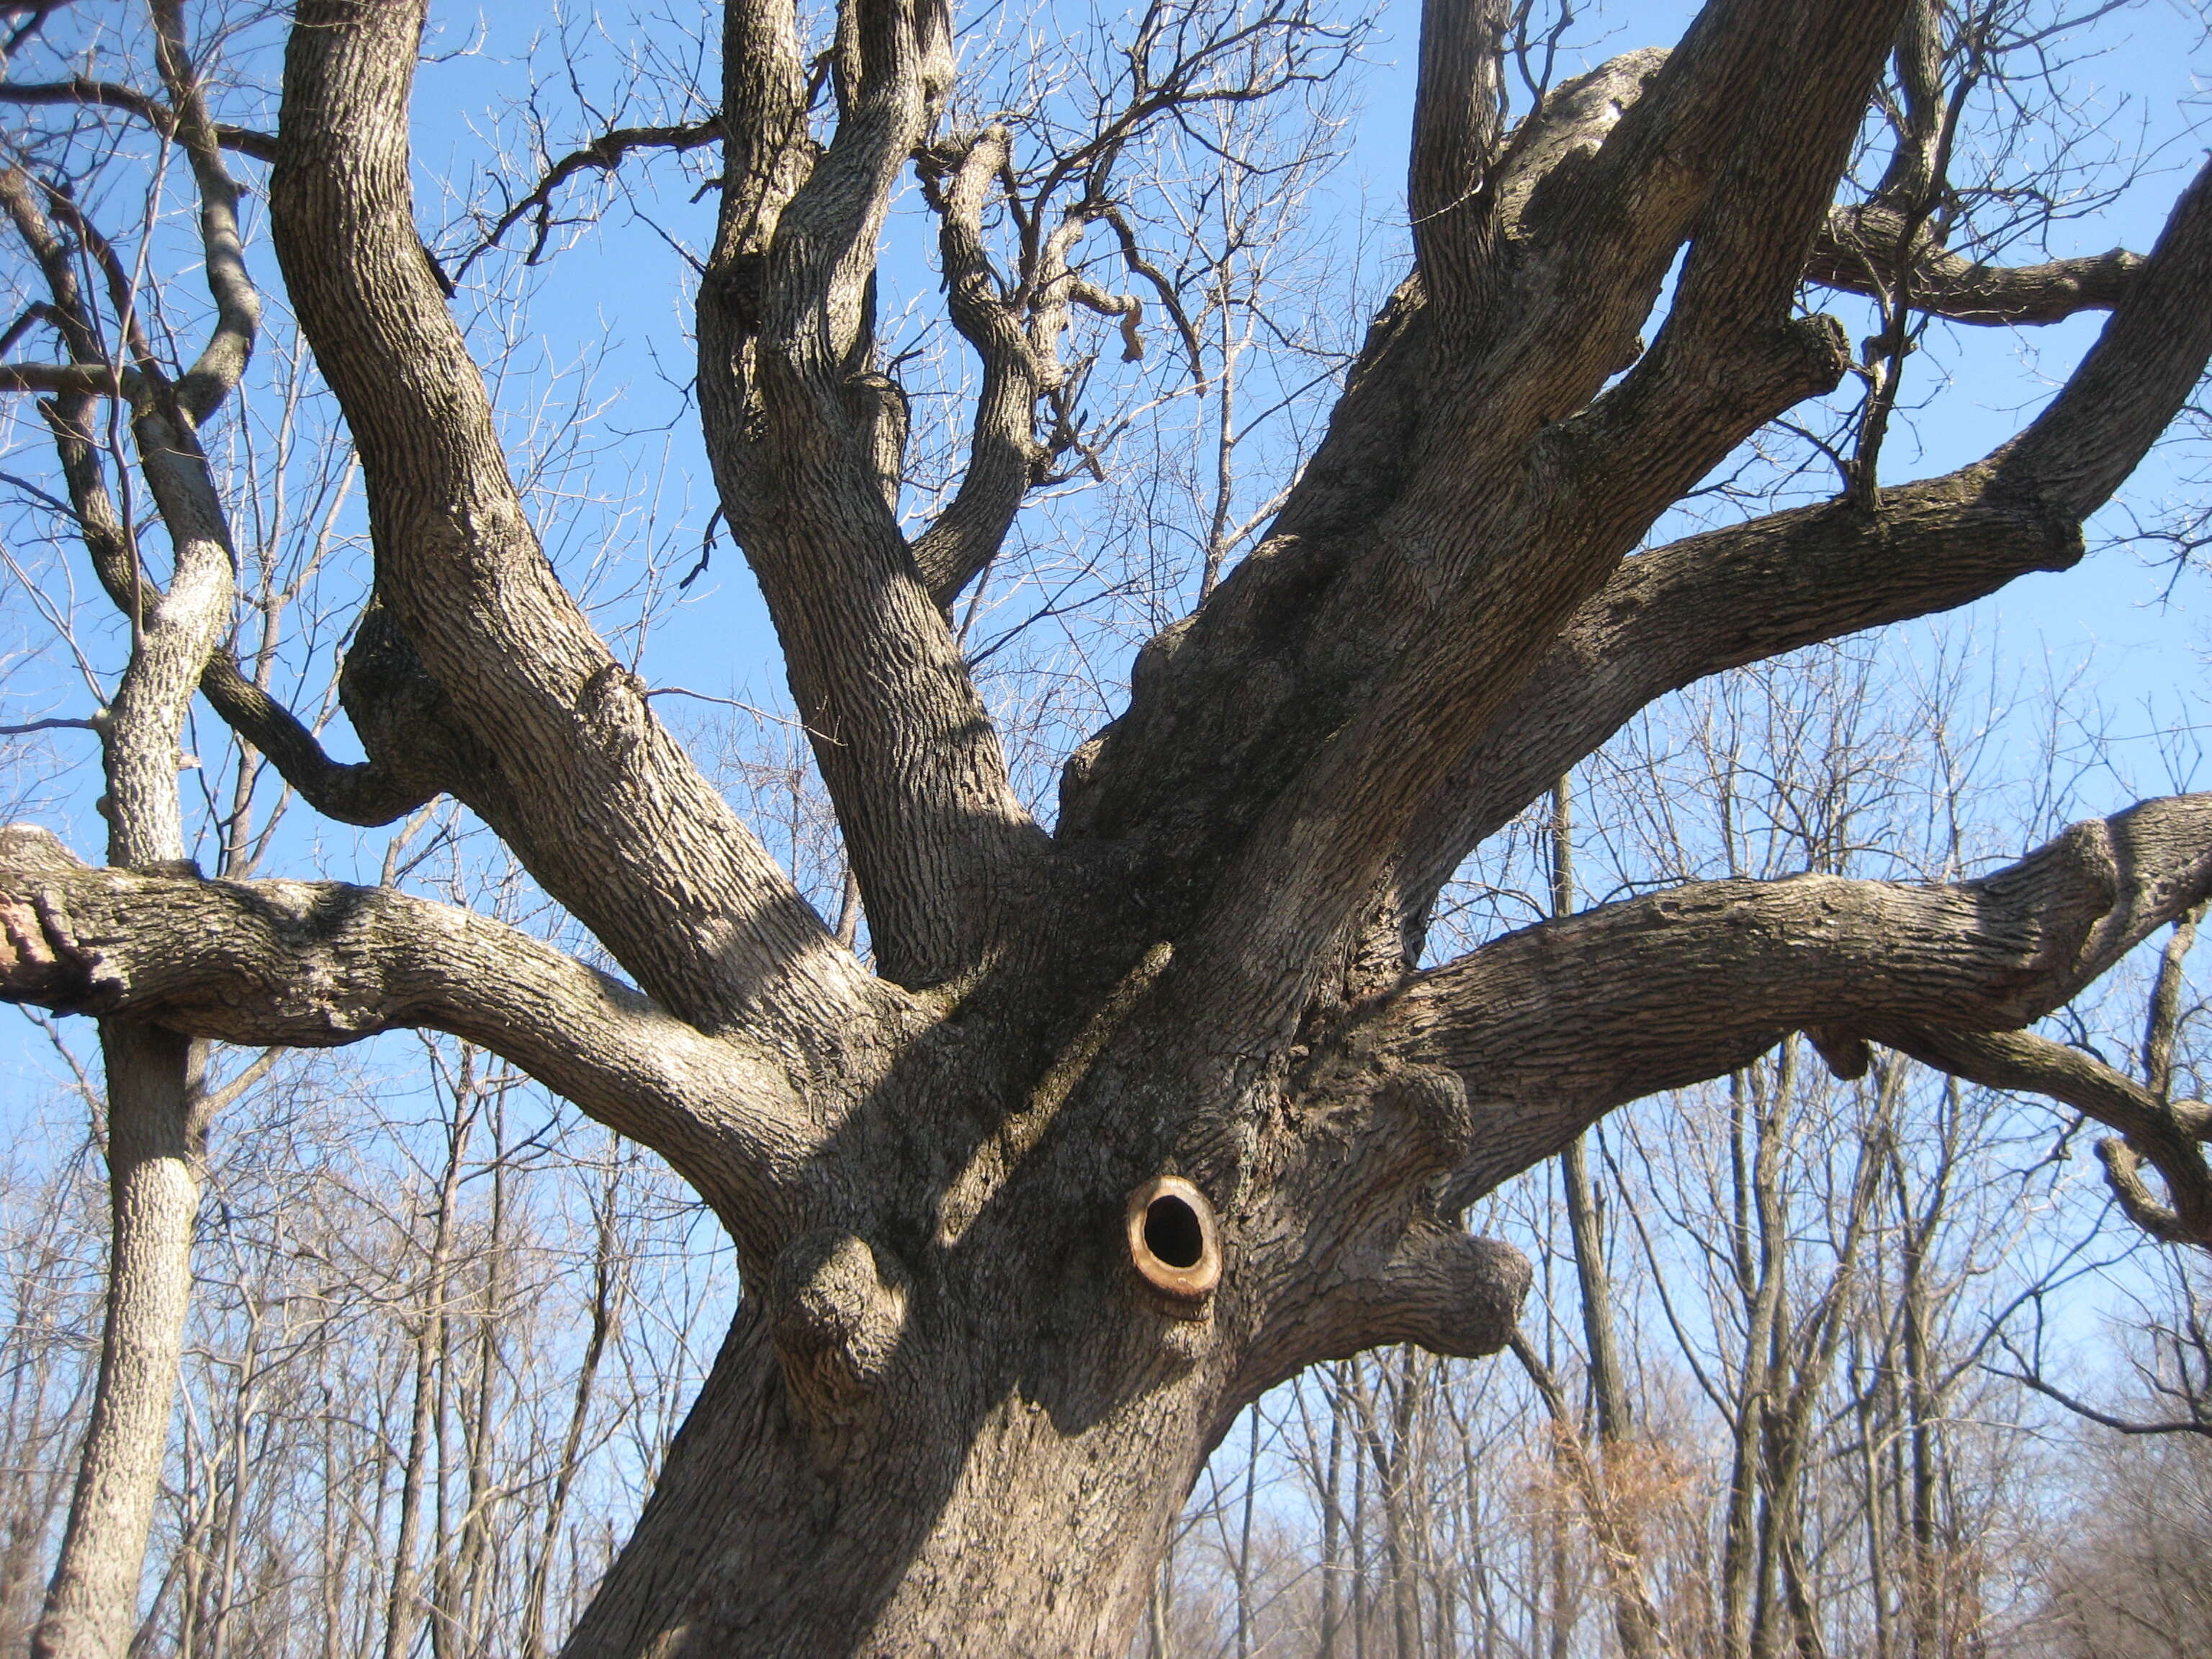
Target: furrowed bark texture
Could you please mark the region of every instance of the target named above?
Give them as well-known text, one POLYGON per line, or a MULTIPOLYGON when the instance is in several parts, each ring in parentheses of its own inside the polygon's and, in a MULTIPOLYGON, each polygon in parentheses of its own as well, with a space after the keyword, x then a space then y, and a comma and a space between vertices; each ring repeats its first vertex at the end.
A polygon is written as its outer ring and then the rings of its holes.
POLYGON ((488 398, 414 230, 406 109, 422 16, 418 5, 381 0, 331 0, 301 9, 288 48, 271 214, 290 298, 358 447, 375 542, 378 595, 392 655, 410 654, 432 685, 430 723, 451 761, 439 781, 483 814, 547 889, 591 928, 647 991, 679 1013, 712 1026, 780 1026, 800 1063, 833 1063, 808 1049, 809 1036, 869 1000, 866 982, 781 873, 654 717, 635 678, 617 662, 556 579, 524 516, 495 434, 488 398))
MULTIPOLYGON (((1239 1410, 1300 1368, 1390 1342, 1479 1356, 1512 1336, 1528 1265, 1463 1228, 1463 1207, 1637 1096, 1724 1075, 1799 1029, 1844 1067, 1876 1042, 2100 1115, 2123 1206, 2162 1237, 2208 1238, 2207 1116, 2022 1031, 2212 890, 2212 799, 2147 801, 1975 882, 1923 887, 1819 878, 1694 885, 1549 921, 1416 973, 1435 895, 1469 851, 1659 695, 1726 668, 1966 600, 2081 556, 2082 530, 2188 400, 2212 351, 2212 184, 2192 184, 2152 251, 2006 270, 1959 258, 1896 202, 1933 188, 1935 155, 1909 133, 1874 204, 1836 204, 1905 1, 1711 0, 1678 47, 1632 52, 1558 86, 1516 126, 1503 117, 1504 0, 1425 6, 1412 157, 1413 268, 1380 313, 1320 445, 1252 556, 1139 655, 1127 710, 1068 762, 1050 835, 1025 813, 945 611, 998 552, 1036 477, 1070 307, 1134 322, 1133 302, 1088 286, 1070 249, 1117 204, 1089 196, 1023 256, 1025 288, 995 275, 989 240, 1020 168, 1012 129, 939 133, 954 88, 950 12, 939 0, 845 0, 818 62, 790 0, 735 0, 726 9, 720 110, 693 128, 623 129, 574 152, 523 205, 541 220, 566 176, 643 146, 720 145, 718 222, 696 300, 699 406, 722 513, 759 578, 866 911, 873 972, 818 918, 686 757, 556 575, 520 511, 484 386, 414 228, 407 125, 421 0, 302 0, 288 49, 270 204, 289 296, 360 451, 376 562, 343 691, 370 759, 343 766, 211 647, 185 675, 325 814, 375 824, 449 792, 477 811, 636 981, 635 991, 512 929, 397 893, 325 883, 204 881, 179 868, 88 870, 36 831, 0 838, 0 990, 151 1041, 333 1044, 411 1024, 482 1042, 672 1161, 736 1241, 744 1301, 638 1525, 564 1650, 572 1656, 1122 1654, 1188 1483, 1239 1410), (2083 364, 2019 437, 1972 466, 1635 552, 1662 514, 1764 423, 1838 382, 1852 356, 1838 325, 1797 305, 1806 281, 1980 325, 2112 313, 2083 364), (907 167, 936 219, 950 319, 981 362, 968 474, 943 514, 910 537, 898 517, 907 407, 873 336, 876 247, 907 167)), ((95 350, 9 381, 55 390, 64 459, 88 455, 85 410, 121 386, 95 350)), ((78 513, 112 591, 130 570, 89 492, 78 513)))

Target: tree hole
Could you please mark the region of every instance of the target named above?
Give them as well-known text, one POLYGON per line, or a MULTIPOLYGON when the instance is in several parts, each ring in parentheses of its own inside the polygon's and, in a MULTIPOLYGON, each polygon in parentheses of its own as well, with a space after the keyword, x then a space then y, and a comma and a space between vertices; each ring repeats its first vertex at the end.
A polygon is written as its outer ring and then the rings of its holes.
POLYGON ((1198 1267, 1205 1254, 1205 1229, 1194 1207, 1179 1195, 1170 1194, 1157 1198, 1147 1206, 1144 1236, 1146 1244, 1154 1255, 1172 1267, 1186 1270, 1198 1267))
POLYGON ((1195 1185, 1182 1176, 1163 1175, 1145 1182, 1129 1194, 1125 1212, 1127 1249, 1138 1275, 1164 1303, 1165 1310, 1181 1319, 1206 1318, 1210 1297, 1221 1276, 1223 1259, 1218 1225, 1211 1203, 1195 1185))

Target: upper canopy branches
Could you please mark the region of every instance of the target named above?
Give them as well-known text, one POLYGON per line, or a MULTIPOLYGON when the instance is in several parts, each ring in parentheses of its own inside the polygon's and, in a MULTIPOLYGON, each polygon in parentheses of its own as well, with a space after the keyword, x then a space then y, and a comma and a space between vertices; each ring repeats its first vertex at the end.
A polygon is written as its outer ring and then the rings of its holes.
POLYGON ((1707 676, 1850 633, 1964 605, 2032 570, 2066 568, 2081 557, 2082 522, 2118 489, 2186 404, 2212 349, 2212 166, 2183 193, 2149 258, 2134 260, 2114 316, 2074 374, 2025 433, 1992 455, 1955 472, 1886 490, 1878 514, 1849 501, 1774 514, 1684 539, 1628 561, 1577 614, 1505 708, 1481 732, 1406 833, 1397 854, 1395 879, 1404 916, 1417 939, 1436 891, 1471 850, 1655 699, 1707 676))
POLYGON ((447 781, 496 828, 551 894, 578 915, 665 1006, 708 1027, 765 1018, 799 1053, 833 1048, 836 1023, 869 1001, 862 975, 668 733, 553 574, 520 508, 483 386, 414 231, 408 103, 423 16, 410 0, 330 0, 302 6, 289 38, 271 209, 289 297, 343 411, 367 480, 380 599, 444 696, 444 717, 472 764, 447 781))
MULTIPOLYGON (((1816 342, 1782 326, 1799 272, 1834 276, 1843 224, 1875 225, 1888 209, 1829 210, 1885 36, 1861 33, 1830 8, 1789 12, 1790 71, 1733 107, 1737 159, 1679 225, 1692 250, 1660 340, 1587 411, 1510 444, 1516 409, 1479 367, 1494 358, 1571 408, 1593 383, 1539 375, 1566 304, 1587 323, 1610 266, 1582 259, 1583 219, 1547 208, 1629 172, 1645 108, 1670 84, 1676 109, 1691 108, 1692 51, 1635 54, 1557 92, 1465 185, 1489 189, 1491 301, 1455 325, 1426 269, 1386 310, 1328 434, 1264 547, 1192 622, 1159 637, 1139 667, 1129 711, 1068 775, 1062 826, 1162 842, 1183 868, 1231 852, 1271 813, 1316 857, 1343 858, 1332 884, 1284 878, 1281 841, 1244 845, 1248 878, 1292 906, 1300 892, 1354 893, 1376 846, 1395 836, 1400 915, 1416 939, 1436 884, 1470 848, 1650 699, 1700 675, 1879 623, 1965 602, 2023 570, 2073 559, 2081 520, 2108 498, 2184 404, 2211 349, 2202 186, 2185 194, 2152 262, 2110 256, 2005 273, 1942 256, 1925 221, 1907 302, 1968 313, 1998 304, 2021 316, 2061 316, 2086 305, 2121 304, 2104 340, 2032 432, 1978 469, 1808 514, 1755 522, 1620 568, 1562 630, 1546 611, 1578 568, 1605 569, 1736 440, 1818 383, 1816 342), (1518 313, 1507 277, 1535 270, 1546 295, 1518 313), (1522 159, 1540 155, 1553 182, 1509 187, 1522 159), (1546 662, 1525 679, 1519 649, 1540 640, 1546 662), (1782 371, 1769 394, 1757 389, 1762 349, 1782 371), (1452 733, 1468 745, 1457 765, 1434 767, 1452 733), (1409 769, 1358 805, 1397 755, 1409 769), (1416 798, 1420 813, 1402 832, 1381 827, 1416 798), (1553 246, 1576 251, 1571 274, 1543 262, 1553 246), (1457 403, 1463 375, 1483 394, 1457 403), (1409 564, 1425 585, 1391 580, 1409 564)), ((1716 53, 1714 31, 1753 26, 1711 7, 1692 39, 1716 53)), ((1255 912, 1224 900, 1217 926, 1237 940, 1255 912)), ((1269 963, 1310 945, 1330 921, 1319 912, 1303 946, 1251 951, 1269 963)), ((1879 263, 1843 285, 1876 287, 1879 263)))
MULTIPOLYGON (((516 490, 484 382, 416 231, 409 120, 423 0, 303 0, 290 34, 276 139, 219 124, 179 73, 155 95, 87 81, 69 95, 182 145, 198 185, 218 324, 206 359, 177 380, 183 408, 241 362, 250 298, 222 165, 225 152, 275 157, 269 202, 288 293, 358 449, 375 546, 375 594, 352 644, 346 697, 371 759, 346 768, 219 654, 202 678, 211 702, 325 812, 377 823, 448 789, 477 811, 669 1015, 700 1030, 756 1031, 802 1076, 875 1076, 852 1054, 919 1017, 896 986, 967 994, 1007 963, 1052 958, 1066 894, 1098 907, 1115 949, 1175 942, 1177 977, 1204 988, 1206 1055, 1280 1054, 1316 1009, 1340 995, 1362 929, 1417 936, 1435 890, 1468 848, 1656 696, 1719 669, 1966 599, 2077 556, 2081 530, 2187 400, 2212 348, 2212 185, 2192 185, 2153 252, 2007 268, 1955 250, 1942 58, 1895 94, 1882 184, 1839 202, 1901 31, 1933 51, 1921 0, 1712 0, 1673 51, 1641 50, 1549 87, 1511 124, 1504 55, 1523 9, 1487 0, 1425 7, 1408 194, 1414 261, 1259 550, 1139 659, 1127 711, 1071 765, 1054 839, 1025 810, 948 608, 995 558, 1036 486, 1092 454, 1083 416, 1082 316, 1179 346, 1211 392, 1190 273, 1162 264, 1133 214, 1133 162, 1147 133, 1322 79, 1350 40, 1291 0, 1148 4, 1072 127, 1027 108, 963 108, 943 0, 846 0, 819 40, 790 0, 732 0, 715 104, 578 144, 491 222, 492 237, 550 208, 570 179, 646 150, 720 146, 715 228, 697 284, 697 400, 721 510, 759 579, 866 910, 879 980, 860 969, 653 714, 641 687, 555 575, 516 490), (1668 508, 1765 424, 1850 374, 1893 399, 1901 316, 2033 322, 2111 307, 2106 335, 2042 417, 1986 460, 1938 480, 1877 488, 1878 421, 1863 430, 1849 496, 1628 556, 1668 508), (915 534, 901 516, 914 412, 878 313, 885 227, 911 167, 935 236, 950 321, 981 369, 959 416, 967 469, 915 534), (1805 283, 1876 298, 1886 324, 1879 354, 1799 307, 1805 283)), ((0 366, 0 385, 43 386, 88 404, 143 368, 79 339, 63 364, 0 366)), ((59 81, 0 94, 51 108, 59 81)))

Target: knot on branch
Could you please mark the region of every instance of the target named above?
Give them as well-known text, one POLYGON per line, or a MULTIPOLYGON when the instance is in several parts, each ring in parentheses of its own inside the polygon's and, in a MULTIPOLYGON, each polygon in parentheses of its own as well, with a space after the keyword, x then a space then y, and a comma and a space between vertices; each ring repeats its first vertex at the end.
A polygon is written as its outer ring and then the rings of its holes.
POLYGON ((1478 1358, 1499 1351, 1510 1339, 1534 1273, 1524 1254, 1504 1241, 1481 1237, 1439 1223, 1424 1221, 1413 1225, 1378 1273, 1349 1288, 1347 1334, 1361 1338, 1347 1352, 1392 1342, 1409 1342, 1442 1356, 1478 1358))
POLYGON ((908 1279, 896 1256, 878 1254, 856 1234, 822 1228, 805 1234, 787 1245, 773 1264, 769 1291, 772 1336, 792 1397, 804 1413, 820 1421, 848 1416, 867 1401, 888 1370, 903 1332, 909 1298, 908 1279))
POLYGON ((1777 410, 1833 391, 1853 365, 1853 352, 1848 333, 1839 319, 1825 313, 1790 319, 1747 356, 1745 389, 1777 410))
POLYGON ((430 799, 459 780, 480 780, 493 769, 489 758, 464 738, 443 687, 428 672, 386 605, 374 592, 362 611, 339 673, 340 702, 374 764, 404 793, 430 799))
POLYGON ((765 254, 757 251, 744 249, 713 265, 702 283, 702 296, 710 300, 734 321, 743 333, 750 334, 759 331, 763 310, 767 274, 765 254))
POLYGON ((909 402, 901 385, 889 375, 872 371, 848 375, 841 386, 841 397, 847 416, 853 424, 860 453, 889 510, 896 515, 902 485, 910 424, 909 402))
POLYGON ((36 825, 20 823, 0 826, 0 874, 12 881, 40 873, 67 878, 82 875, 87 868, 52 832, 36 825))
POLYGON ((1464 1082, 1455 1071, 1437 1066, 1391 1062, 1374 1097, 1378 1109, 1398 1121, 1398 1139, 1424 1167, 1440 1170, 1455 1167, 1474 1148, 1477 1128, 1475 1114, 1464 1082))
POLYGON ((608 662, 593 672, 585 681, 575 701, 576 712, 593 737, 611 749, 620 750, 635 743, 649 724, 646 683, 617 662, 608 662))
POLYGON ((1872 1064, 1871 1046, 1865 1037, 1835 1026, 1810 1026, 1804 1028, 1804 1034, 1836 1079, 1853 1082, 1866 1076, 1872 1064))
MULTIPOLYGON (((2025 919, 2031 935, 2020 947, 2027 960, 2021 978, 2033 985, 2069 979, 2099 926, 2119 905, 2124 887, 2111 825, 2100 818, 2077 823, 2026 859, 1977 883, 1968 884, 2025 919)), ((2039 1016, 2043 1009, 2035 1006, 2020 1022, 2039 1016)))

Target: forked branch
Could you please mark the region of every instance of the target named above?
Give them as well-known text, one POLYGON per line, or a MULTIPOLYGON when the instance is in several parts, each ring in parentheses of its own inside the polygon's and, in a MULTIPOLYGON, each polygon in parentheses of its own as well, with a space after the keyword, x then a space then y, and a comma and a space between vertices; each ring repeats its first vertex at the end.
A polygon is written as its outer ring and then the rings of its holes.
MULTIPOLYGON (((879 971, 901 985, 919 986, 957 979, 989 957, 1043 840, 1012 788, 1000 743, 938 600, 964 552, 926 579, 896 521, 882 441, 891 389, 874 370, 872 301, 878 237, 901 170, 929 134, 951 85, 949 15, 940 0, 847 0, 840 27, 837 128, 825 149, 809 137, 795 15, 781 0, 748 0, 730 9, 725 52, 726 162, 721 219, 699 305, 701 414, 723 510, 759 580, 784 650, 792 684, 862 890, 879 971)), ((1018 375, 1000 382, 1008 426, 1027 417, 1018 375)))
POLYGON ((2207 1168, 2201 1144, 2212 1135, 2212 1107, 2200 1101, 2169 1102, 2090 1055, 2033 1033, 1964 1031, 1913 1024, 1869 1026, 1862 1034, 1942 1071, 1990 1088, 2045 1096, 2119 1132, 2118 1137, 2100 1143, 2098 1151, 2116 1196, 2130 1219, 2155 1237, 2212 1249, 2212 1171, 2207 1168), (2154 1199, 2141 1179, 2140 1168, 2147 1161, 2157 1170, 2167 1190, 2167 1201, 2154 1199))

